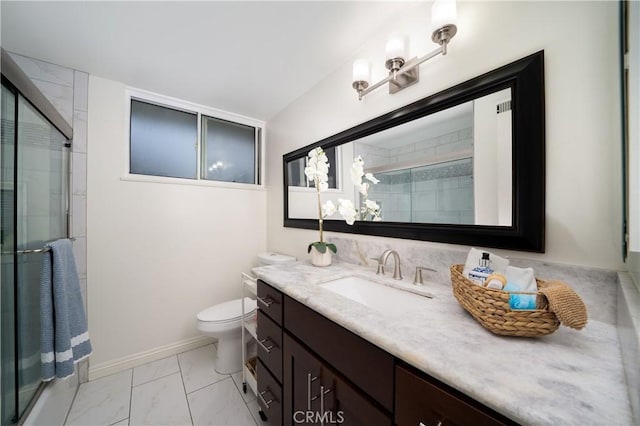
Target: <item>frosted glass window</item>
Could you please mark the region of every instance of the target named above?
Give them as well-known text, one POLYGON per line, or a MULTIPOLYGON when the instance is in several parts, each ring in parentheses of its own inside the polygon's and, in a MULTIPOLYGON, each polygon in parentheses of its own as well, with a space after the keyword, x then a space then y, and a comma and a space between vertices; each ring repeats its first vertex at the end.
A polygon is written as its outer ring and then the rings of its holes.
POLYGON ((130 137, 130 172, 136 174, 196 179, 197 175, 197 114, 185 112, 132 99, 131 104, 130 137))
POLYGON ((259 184, 258 179, 259 174, 257 169, 259 148, 258 130, 254 127, 231 122, 219 119, 203 116, 202 127, 203 136, 202 175, 203 179, 209 180, 255 184, 259 184))

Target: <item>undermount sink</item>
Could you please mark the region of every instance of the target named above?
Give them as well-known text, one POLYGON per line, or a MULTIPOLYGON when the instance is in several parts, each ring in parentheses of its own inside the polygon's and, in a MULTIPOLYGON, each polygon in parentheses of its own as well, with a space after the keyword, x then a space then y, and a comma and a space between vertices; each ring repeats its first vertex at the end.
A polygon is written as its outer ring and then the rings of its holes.
POLYGON ((350 276, 323 283, 318 286, 326 289, 383 313, 388 313, 400 315, 405 314, 409 311, 417 309, 424 309, 427 305, 429 296, 416 294, 372 281, 367 279, 355 276, 350 276))

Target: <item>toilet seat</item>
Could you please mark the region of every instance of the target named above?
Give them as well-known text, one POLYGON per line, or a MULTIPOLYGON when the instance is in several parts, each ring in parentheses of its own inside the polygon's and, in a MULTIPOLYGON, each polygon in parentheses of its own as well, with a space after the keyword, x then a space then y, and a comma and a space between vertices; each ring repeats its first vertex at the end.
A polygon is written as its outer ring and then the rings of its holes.
MULTIPOLYGON (((235 322, 239 320, 243 317, 241 299, 237 299, 222 303, 200 311, 197 315, 197 320, 204 322, 211 322, 221 324, 235 322)), ((245 313, 244 318, 248 318, 253 315, 257 306, 255 300, 245 297, 244 302, 245 313)))

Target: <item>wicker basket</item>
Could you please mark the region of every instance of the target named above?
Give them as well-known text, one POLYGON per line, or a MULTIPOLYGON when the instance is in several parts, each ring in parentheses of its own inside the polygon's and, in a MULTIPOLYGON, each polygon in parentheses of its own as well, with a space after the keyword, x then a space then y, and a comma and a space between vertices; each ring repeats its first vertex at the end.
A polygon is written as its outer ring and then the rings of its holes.
MULTIPOLYGON (((452 265, 450 270, 454 296, 462 306, 466 310, 484 327, 493 333, 500 335, 530 337, 542 336, 552 333, 559 328, 560 323, 554 312, 549 310, 546 297, 540 293, 536 293, 536 310, 511 310, 509 303, 510 294, 506 291, 486 288, 473 283, 462 275, 463 265, 452 265)), ((539 289, 545 287, 547 283, 536 278, 539 289)))

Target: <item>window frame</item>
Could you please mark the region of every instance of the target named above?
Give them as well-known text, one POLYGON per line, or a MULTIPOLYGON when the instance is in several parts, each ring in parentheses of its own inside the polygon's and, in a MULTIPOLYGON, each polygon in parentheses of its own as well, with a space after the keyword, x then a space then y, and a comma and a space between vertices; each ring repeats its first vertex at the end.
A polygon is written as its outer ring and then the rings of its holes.
POLYGON ((246 189, 265 189, 265 142, 266 126, 264 121, 194 103, 144 90, 131 87, 125 87, 125 134, 124 171, 121 181, 127 181, 206 186, 246 189), (131 151, 130 131, 131 127, 131 105, 132 99, 192 114, 196 114, 197 118, 196 141, 196 179, 148 175, 131 173, 130 169, 131 151), (258 146, 256 150, 257 158, 254 159, 254 165, 258 170, 256 174, 257 183, 243 183, 211 180, 202 178, 202 155, 203 149, 202 120, 206 117, 211 117, 256 128, 258 135, 256 142, 258 146))

